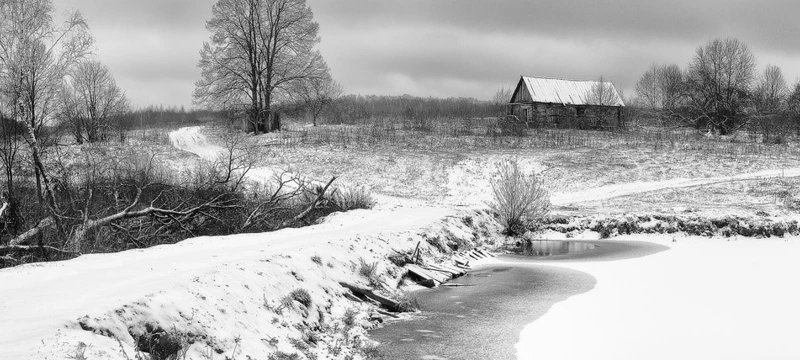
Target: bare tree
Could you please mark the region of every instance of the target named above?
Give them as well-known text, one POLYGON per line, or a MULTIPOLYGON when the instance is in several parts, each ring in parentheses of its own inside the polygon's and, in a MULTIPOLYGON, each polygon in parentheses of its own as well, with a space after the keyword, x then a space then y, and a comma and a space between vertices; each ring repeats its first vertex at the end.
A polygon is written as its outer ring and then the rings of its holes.
POLYGON ((792 89, 787 98, 787 110, 791 113, 796 116, 800 116, 800 80, 793 85, 792 89))
POLYGON ((650 116, 658 120, 661 125, 666 125, 668 120, 680 102, 680 97, 683 84, 683 73, 677 65, 665 65, 653 64, 642 76, 638 81, 636 85, 637 100, 643 105, 643 110, 650 116))
POLYGON ((0 211, 0 219, 4 220, 5 226, 2 230, 13 236, 15 236, 22 225, 22 219, 19 210, 19 198, 16 191, 16 180, 20 165, 19 157, 20 145, 25 132, 25 127, 11 116, 6 115, 7 111, 0 110, 0 144, 0 165, 2 165, 5 177, 5 188, 3 191, 3 195, 0 199, 0 205, 4 211, 0 211))
POLYGON ((788 87, 780 67, 773 65, 768 65, 758 80, 754 93, 754 97, 759 114, 777 114, 782 112, 784 101, 787 95, 788 87))
POLYGON ((64 116, 71 125, 76 140, 79 144, 85 142, 95 142, 99 140, 105 140, 106 135, 112 127, 113 120, 124 113, 128 108, 128 102, 124 93, 117 85, 108 67, 96 60, 82 62, 78 65, 73 74, 71 83, 67 87, 64 95, 65 99, 64 116))
POLYGON ((683 81, 683 74, 680 68, 676 65, 663 65, 653 64, 642 76, 636 84, 636 91, 638 98, 654 116, 663 121, 665 113, 670 113, 678 103, 680 96, 681 88, 683 81))
POLYGON ((686 94, 688 111, 682 116, 685 121, 699 128, 707 127, 723 135, 732 133, 747 124, 749 118, 746 112, 746 107, 751 91, 755 68, 755 57, 747 45, 736 38, 728 38, 723 40, 716 39, 697 49, 694 57, 688 67, 686 94))
POLYGON ((342 96, 343 90, 340 84, 328 77, 315 77, 307 80, 297 82, 293 89, 292 94, 303 106, 311 115, 313 126, 317 126, 317 121, 322 112, 327 108, 333 104, 335 100, 342 96))
POLYGON ((493 94, 492 100, 492 105, 497 108, 498 115, 506 115, 507 109, 513 95, 514 88, 508 87, 502 87, 493 94))
POLYGON ((636 84, 636 92, 639 100, 650 109, 655 111, 659 109, 663 106, 663 93, 660 80, 660 73, 661 67, 654 63, 639 79, 636 84))
POLYGON ((50 0, 5 0, 0 2, 0 82, 6 87, 7 100, 14 109, 12 115, 26 126, 25 140, 30 148, 40 196, 45 198, 51 210, 55 211, 56 204, 55 197, 50 180, 42 159, 43 153, 40 135, 42 127, 51 119, 58 108, 58 97, 65 77, 72 66, 89 52, 93 40, 88 33, 88 28, 82 16, 77 12, 70 14, 61 26, 55 26, 52 18, 53 6, 50 0))
POLYGON ((304 0, 219 0, 212 8, 212 17, 207 23, 207 29, 213 33, 209 42, 204 43, 199 64, 202 71, 201 79, 196 83, 195 98, 196 103, 214 107, 241 109, 245 111, 249 125, 256 133, 274 131, 272 124, 268 124, 270 107, 284 96, 293 82, 314 78, 323 78, 329 76, 327 67, 320 54, 314 47, 319 41, 318 33, 319 27, 313 20, 313 13, 304 0))
POLYGON ((587 92, 586 99, 587 104, 599 106, 618 106, 620 98, 616 90, 611 82, 607 82, 602 75, 587 92))

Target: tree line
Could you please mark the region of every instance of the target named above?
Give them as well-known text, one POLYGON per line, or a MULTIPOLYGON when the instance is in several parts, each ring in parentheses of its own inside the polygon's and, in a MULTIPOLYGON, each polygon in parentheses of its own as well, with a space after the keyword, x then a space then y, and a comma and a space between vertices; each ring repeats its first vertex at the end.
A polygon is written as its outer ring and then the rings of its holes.
POLYGON ((666 126, 689 126, 723 135, 727 135, 746 128, 762 132, 771 141, 782 141, 782 137, 790 127, 795 127, 800 120, 800 81, 789 88, 780 67, 770 64, 758 73, 755 55, 745 43, 735 38, 713 39, 697 49, 685 68, 675 64, 654 64, 641 76, 636 85, 637 100, 640 107, 646 110, 645 115, 666 126))

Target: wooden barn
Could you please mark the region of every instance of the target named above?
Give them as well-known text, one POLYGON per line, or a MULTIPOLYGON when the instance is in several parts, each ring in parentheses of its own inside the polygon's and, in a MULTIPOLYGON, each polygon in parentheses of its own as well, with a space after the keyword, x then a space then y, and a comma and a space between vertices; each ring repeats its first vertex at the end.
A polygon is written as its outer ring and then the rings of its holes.
POLYGON ((607 82, 528 77, 522 75, 509 103, 508 115, 512 115, 521 121, 536 125, 549 125, 557 127, 592 128, 608 128, 621 127, 624 102, 611 82, 607 82))

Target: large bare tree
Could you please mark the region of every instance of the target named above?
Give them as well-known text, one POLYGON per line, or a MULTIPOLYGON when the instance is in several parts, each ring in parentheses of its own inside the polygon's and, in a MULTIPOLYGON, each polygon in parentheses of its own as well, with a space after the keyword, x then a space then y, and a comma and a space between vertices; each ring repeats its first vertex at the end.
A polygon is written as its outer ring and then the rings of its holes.
POLYGON ((63 113, 65 120, 69 122, 78 143, 101 141, 112 128, 114 119, 124 113, 128 108, 128 102, 124 93, 117 85, 108 67, 95 60, 81 62, 72 74, 72 80, 66 87, 64 95, 65 104, 63 113))
POLYGON ((698 127, 707 127, 723 135, 729 134, 746 125, 750 117, 746 113, 747 105, 752 89, 756 63, 754 55, 746 44, 735 38, 716 39, 697 49, 688 67, 686 94, 687 100, 687 113, 683 116, 686 121, 698 127))
POLYGON ((256 133, 273 131, 273 126, 269 123, 271 107, 285 96, 288 89, 294 82, 329 76, 327 66, 315 46, 319 41, 318 33, 319 27, 313 19, 313 14, 305 0, 218 0, 212 10, 212 17, 207 23, 207 29, 213 33, 210 41, 204 43, 199 64, 202 71, 201 79, 196 83, 195 100, 198 104, 227 109, 239 109, 244 111, 249 125, 256 133))

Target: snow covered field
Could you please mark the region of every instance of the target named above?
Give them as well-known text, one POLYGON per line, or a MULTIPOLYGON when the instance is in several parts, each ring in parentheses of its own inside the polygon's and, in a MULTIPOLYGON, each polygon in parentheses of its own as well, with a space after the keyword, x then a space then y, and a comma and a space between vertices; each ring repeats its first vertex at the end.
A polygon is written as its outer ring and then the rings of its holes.
MULTIPOLYGON (((0 270, 0 359, 73 359, 83 347, 87 359, 134 359, 134 334, 151 325, 203 336, 190 348, 189 359, 245 358, 264 359, 274 351, 296 352, 289 340, 316 326, 339 324, 350 303, 344 299, 338 281, 356 278, 358 261, 382 261, 382 273, 397 271, 387 265, 386 257, 396 249, 410 249, 430 235, 469 238, 492 219, 474 212, 490 198, 488 178, 492 162, 515 154, 494 154, 464 157, 448 155, 445 159, 416 158, 384 159, 388 164, 369 164, 373 188, 396 189, 403 194, 419 184, 423 198, 376 195, 379 203, 374 210, 335 214, 319 225, 264 234, 189 239, 179 244, 106 255, 88 255, 68 262, 35 264, 0 270), (283 297, 300 288, 310 291, 315 303, 311 308, 294 304, 293 310, 275 311, 283 297), (474 225, 464 225, 467 216, 474 225)), ((671 250, 642 258, 604 262, 564 262, 556 265, 589 273, 597 279, 597 288, 555 305, 546 315, 523 329, 517 349, 520 358, 572 359, 681 358, 799 358, 800 352, 791 346, 800 315, 800 291, 792 276, 800 272, 800 239, 721 239, 657 237, 636 235, 628 239, 651 241, 669 246, 671 250)), ((701 178, 639 179, 575 191, 575 185, 554 184, 553 204, 566 205, 657 191, 763 178, 800 176, 800 169, 776 169, 701 178)), ((223 150, 204 135, 201 127, 183 128, 169 135, 174 146, 209 160, 223 150)), ((325 333, 321 343, 329 347, 364 335, 355 330, 353 334, 325 333)), ((524 157, 524 167, 535 172, 550 172, 554 165, 524 157)), ((343 154, 318 152, 308 160, 334 165, 333 158, 343 154)), ((278 167, 267 166, 254 170, 251 179, 268 179, 278 167)), ((319 355, 329 354, 331 349, 323 346, 311 350, 319 355)), ((322 181, 326 171, 309 171, 322 181)), ((350 171, 351 163, 341 168, 350 171)))
POLYGON ((800 239, 741 239, 735 240, 679 237, 675 243, 670 236, 621 236, 622 239, 651 241, 669 246, 670 250, 641 258, 601 262, 561 262, 548 264, 586 272, 598 280, 595 289, 554 305, 546 315, 529 325, 521 333, 517 349, 518 359, 800 359, 800 349, 795 345, 800 321, 800 285, 795 277, 800 271, 800 239))

